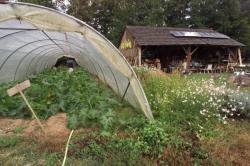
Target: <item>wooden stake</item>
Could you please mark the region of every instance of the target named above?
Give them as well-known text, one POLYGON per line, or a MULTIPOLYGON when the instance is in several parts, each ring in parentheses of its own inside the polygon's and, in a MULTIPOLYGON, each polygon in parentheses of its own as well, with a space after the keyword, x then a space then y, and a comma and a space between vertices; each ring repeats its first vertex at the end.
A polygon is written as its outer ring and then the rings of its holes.
POLYGON ((30 110, 37 121, 37 122, 43 131, 44 133, 45 131, 45 130, 41 122, 37 116, 36 115, 30 104, 25 96, 22 91, 19 91, 19 92, 21 96, 25 102, 29 109, 30 110))
POLYGON ((9 96, 13 96, 19 93, 28 107, 31 112, 35 118, 39 126, 40 126, 44 133, 45 133, 45 130, 42 124, 39 119, 36 115, 34 110, 32 108, 30 104, 27 99, 23 93, 23 89, 24 90, 31 86, 30 82, 31 81, 27 80, 23 82, 19 84, 18 84, 14 87, 7 90, 7 92, 9 96))

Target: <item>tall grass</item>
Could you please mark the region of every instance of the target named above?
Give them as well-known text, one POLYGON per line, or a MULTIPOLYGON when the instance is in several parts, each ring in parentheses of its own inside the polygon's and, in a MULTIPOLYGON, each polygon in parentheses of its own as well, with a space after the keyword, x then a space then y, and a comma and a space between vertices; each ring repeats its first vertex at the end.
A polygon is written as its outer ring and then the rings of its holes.
POLYGON ((214 130, 214 124, 223 121, 223 116, 222 118, 218 111, 222 106, 222 96, 217 95, 213 94, 202 85, 202 82, 188 78, 178 75, 174 75, 168 76, 163 73, 159 71, 147 71, 137 70, 140 78, 153 111, 154 116, 157 121, 161 121, 164 125, 166 132, 171 133, 172 136, 179 136, 185 132, 190 132, 200 138, 207 136, 214 130))

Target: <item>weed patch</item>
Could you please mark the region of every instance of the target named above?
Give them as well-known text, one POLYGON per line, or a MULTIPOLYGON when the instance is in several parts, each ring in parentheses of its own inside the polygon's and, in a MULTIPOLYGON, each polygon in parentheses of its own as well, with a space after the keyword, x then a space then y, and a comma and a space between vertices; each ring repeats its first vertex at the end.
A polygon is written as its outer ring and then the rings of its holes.
POLYGON ((0 137, 0 148, 14 147, 15 146, 22 141, 21 137, 15 136, 3 136, 5 137, 0 137))

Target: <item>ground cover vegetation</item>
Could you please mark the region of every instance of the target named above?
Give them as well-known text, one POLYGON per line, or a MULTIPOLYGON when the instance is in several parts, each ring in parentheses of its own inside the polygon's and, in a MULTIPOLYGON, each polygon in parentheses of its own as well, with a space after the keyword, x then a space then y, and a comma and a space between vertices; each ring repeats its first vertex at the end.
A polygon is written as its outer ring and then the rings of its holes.
MULTIPOLYGON (((209 144, 216 146, 215 141, 230 136, 247 128, 248 122, 240 122, 247 117, 249 109, 249 101, 244 97, 230 98, 230 93, 241 95, 241 91, 231 85, 226 84, 226 75, 214 80, 210 75, 201 74, 184 77, 178 75, 168 76, 161 72, 142 68, 135 68, 144 88, 152 109, 155 120, 150 122, 139 111, 132 108, 125 103, 121 103, 119 98, 107 87, 80 68, 71 73, 64 68, 55 70, 48 70, 38 75, 30 77, 33 86, 25 91, 40 119, 45 119, 59 112, 67 112, 68 128, 78 130, 70 143, 68 165, 76 164, 85 165, 135 165, 174 164, 202 164, 215 165, 219 163, 226 163, 219 158, 213 155, 216 150, 210 148, 209 144)), ((29 164, 56 165, 62 163, 63 151, 45 151, 38 150, 39 144, 35 139, 20 136, 23 129, 21 125, 13 131, 14 135, 0 136, 0 144, 1 150, 0 163, 8 164, 17 162, 21 164, 29 164)), ((31 114, 18 96, 11 98, 7 96, 6 89, 13 86, 16 82, 1 85, 0 91, 1 97, 0 116, 16 118, 30 118, 31 114)), ((250 95, 244 91, 244 95, 250 95)))
MULTIPOLYGON (((24 93, 30 98, 31 104, 39 117, 45 119, 60 112, 66 112, 68 115, 69 128, 74 129, 80 127, 85 127, 84 125, 93 125, 101 124, 106 129, 115 123, 114 119, 115 115, 114 112, 118 107, 122 105, 119 98, 108 88, 100 83, 94 78, 89 75, 85 70, 77 69, 73 73, 68 72, 66 68, 60 68, 53 70, 45 70, 42 74, 31 76, 30 79, 32 83, 32 87, 27 89, 24 93), (88 120, 96 121, 96 124, 88 124, 88 120)), ((8 97, 6 90, 16 84, 17 82, 13 82, 1 85, 0 92, 1 103, 0 112, 0 116, 8 116, 16 118, 23 118, 32 117, 27 107, 20 97, 21 96, 8 97)))

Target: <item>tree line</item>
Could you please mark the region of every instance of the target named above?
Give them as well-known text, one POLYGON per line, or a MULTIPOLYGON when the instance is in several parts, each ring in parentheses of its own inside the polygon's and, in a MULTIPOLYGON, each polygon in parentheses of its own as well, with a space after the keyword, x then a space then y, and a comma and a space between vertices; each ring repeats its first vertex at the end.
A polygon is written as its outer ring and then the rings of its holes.
MULTIPOLYGON (((244 50, 250 57, 250 0, 118 0, 71 0, 71 5, 68 11, 68 14, 72 15, 86 22, 103 34, 117 46, 119 45, 119 41, 126 25, 160 26, 180 27, 199 28, 210 28, 225 34, 247 45, 244 50)), ((51 7, 51 3, 46 0, 23 0, 30 2, 40 4, 51 7)))

